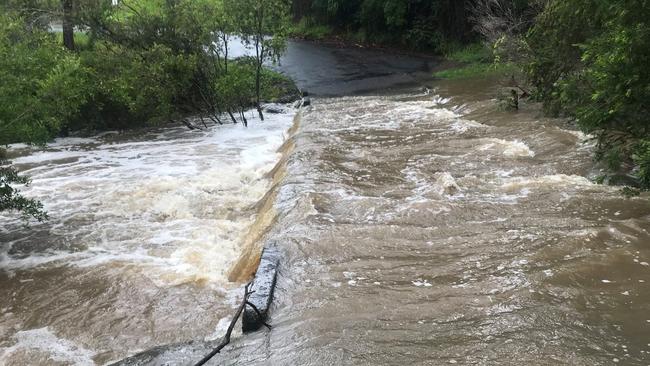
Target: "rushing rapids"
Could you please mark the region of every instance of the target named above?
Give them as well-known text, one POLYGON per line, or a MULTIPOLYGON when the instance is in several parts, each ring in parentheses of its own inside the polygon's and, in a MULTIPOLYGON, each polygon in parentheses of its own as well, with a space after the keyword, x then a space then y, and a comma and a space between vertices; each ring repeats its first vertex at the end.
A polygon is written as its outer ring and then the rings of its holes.
POLYGON ((247 129, 240 125, 216 126, 200 132, 181 127, 128 134, 108 134, 90 139, 60 139, 43 150, 13 146, 14 163, 34 180, 25 193, 42 201, 52 218, 46 223, 25 229, 20 220, 3 217, 0 241, 0 365, 103 364, 160 344, 218 336, 219 320, 230 315, 230 308, 236 299, 239 285, 228 281, 228 277, 245 277, 255 261, 254 240, 264 228, 268 214, 259 207, 272 184, 272 171, 282 155, 279 151, 293 122, 293 111, 280 114, 268 114, 266 122, 257 122, 252 112, 250 118, 255 127, 247 129))
MULTIPOLYGON (((524 106, 519 113, 500 111, 493 100, 495 80, 436 82, 431 92, 416 86, 362 96, 317 97, 299 115, 291 131, 291 112, 253 126, 244 134, 234 125, 196 134, 182 129, 168 129, 130 137, 104 137, 87 141, 63 140, 44 151, 25 153, 15 160, 35 181, 28 194, 43 199, 55 220, 28 232, 17 221, 0 232, 3 244, 0 307, 0 364, 105 364, 156 345, 163 345, 121 363, 125 365, 190 365, 208 352, 227 325, 242 289, 237 285, 248 276, 262 244, 276 244, 283 256, 270 322, 274 328, 247 335, 235 334, 231 344, 211 364, 247 365, 546 364, 588 365, 603 364, 647 365, 650 360, 650 206, 647 195, 626 200, 615 188, 592 183, 597 174, 589 139, 561 121, 542 118, 534 106, 524 106)), ((318 94, 331 96, 339 85, 345 93, 389 88, 418 80, 387 58, 365 65, 362 57, 347 75, 341 51, 319 50, 327 55, 306 65, 324 75, 305 83, 318 94), (325 59, 330 64, 326 70, 313 65, 325 59)), ((301 44, 289 48, 289 73, 296 72, 299 49, 313 46, 301 44)), ((418 60, 406 62, 414 73, 422 73, 418 60)), ((297 81, 310 77, 298 72, 297 81)))
POLYGON ((454 97, 446 99, 433 95, 374 97, 351 97, 316 100, 312 109, 304 113, 279 204, 288 212, 271 233, 283 243, 287 258, 280 281, 271 332, 239 342, 226 357, 236 364, 498 364, 610 364, 645 365, 650 359, 650 266, 650 207, 647 198, 624 199, 615 187, 596 185, 588 178, 595 174, 587 138, 557 121, 539 118, 537 111, 511 113, 499 111, 486 97, 493 92, 474 83, 441 83, 438 94, 454 97))

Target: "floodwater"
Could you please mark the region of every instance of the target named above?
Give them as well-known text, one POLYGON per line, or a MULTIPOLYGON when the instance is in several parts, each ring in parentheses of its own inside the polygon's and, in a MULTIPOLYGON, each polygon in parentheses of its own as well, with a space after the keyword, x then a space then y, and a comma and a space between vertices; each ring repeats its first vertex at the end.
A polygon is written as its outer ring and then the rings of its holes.
MULTIPOLYGON (((521 112, 500 111, 493 99, 497 92, 494 80, 436 81, 424 92, 420 66, 404 71, 368 57, 355 60, 360 66, 353 76, 327 73, 301 85, 316 90, 312 106, 299 110, 292 130, 292 111, 277 116, 275 122, 256 123, 243 134, 238 126, 220 127, 199 134, 174 128, 133 138, 137 141, 68 141, 15 159, 35 180, 28 194, 42 198, 54 216, 50 227, 25 232, 17 223, 1 232, 5 249, 0 278, 0 364, 103 364, 157 345, 164 345, 121 363, 125 365, 182 365, 195 363, 217 343, 241 295, 241 283, 227 282, 239 254, 262 245, 275 245, 283 256, 268 330, 234 335, 232 343, 209 363, 215 365, 521 365, 649 365, 650 359, 650 203, 647 195, 627 200, 615 188, 592 183, 601 172, 592 160, 592 142, 561 120, 544 119, 535 105, 523 105, 521 112), (387 79, 402 75, 370 90, 378 68, 389 69, 387 79)), ((332 69, 344 69, 342 51, 307 44, 331 55, 332 69)), ((319 70, 322 56, 305 67, 319 70)), ((414 65, 430 61, 404 58, 414 65)))
POLYGON ((83 365, 104 364, 160 344, 219 336, 219 321, 230 313, 240 286, 227 280, 254 231, 259 225, 257 218, 258 206, 272 186, 273 176, 269 174, 282 156, 279 151, 293 122, 293 110, 280 114, 268 114, 265 123, 258 122, 251 112, 251 128, 235 125, 214 126, 205 131, 189 131, 185 126, 120 134, 109 134, 90 139, 68 138, 58 140, 44 149, 13 148, 15 165, 34 181, 24 194, 40 199, 51 217, 48 222, 24 229, 22 221, 8 215, 1 217, 0 242, 0 365, 83 365))

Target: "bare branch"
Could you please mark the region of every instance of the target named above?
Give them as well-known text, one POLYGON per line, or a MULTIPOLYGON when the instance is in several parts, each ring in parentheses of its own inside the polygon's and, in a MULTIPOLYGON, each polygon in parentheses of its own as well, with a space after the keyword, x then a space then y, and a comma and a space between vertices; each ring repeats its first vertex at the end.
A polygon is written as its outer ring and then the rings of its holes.
POLYGON ((253 282, 249 282, 245 287, 245 291, 244 298, 240 306, 238 307, 237 311, 233 317, 225 335, 221 343, 213 350, 201 360, 194 366, 201 366, 208 362, 211 359, 230 343, 232 333, 236 324, 244 309, 248 303, 248 299, 251 294, 250 288, 253 282))

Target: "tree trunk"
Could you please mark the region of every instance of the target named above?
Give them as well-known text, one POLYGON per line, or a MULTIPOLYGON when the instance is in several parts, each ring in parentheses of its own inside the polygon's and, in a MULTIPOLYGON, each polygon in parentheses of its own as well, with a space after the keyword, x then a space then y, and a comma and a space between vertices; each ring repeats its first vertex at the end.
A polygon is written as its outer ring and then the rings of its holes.
POLYGON ((228 56, 229 52, 228 48, 229 42, 229 37, 224 31, 222 38, 223 38, 224 46, 224 53, 225 51, 224 58, 224 68, 226 75, 228 72, 228 56))
POLYGON ((229 115, 234 124, 237 124, 238 123, 235 117, 231 111, 229 109, 227 113, 229 114, 229 115))
POLYGON ((261 121, 264 121, 264 117, 261 108, 261 75, 263 59, 263 44, 262 46, 262 50, 260 50, 260 39, 264 35, 258 35, 256 42, 256 52, 257 58, 255 86, 256 90, 256 108, 258 112, 261 121))
POLYGON ((264 121, 264 116, 261 107, 261 74, 265 55, 264 44, 264 29, 263 25, 264 21, 264 8, 260 6, 257 10, 258 14, 258 19, 256 41, 256 54, 257 58, 256 81, 256 107, 261 121, 264 121))
POLYGON ((73 0, 61 0, 61 2, 63 13, 62 26, 63 40, 63 44, 67 49, 71 50, 75 50, 74 31, 74 25, 72 20, 73 4, 73 0))

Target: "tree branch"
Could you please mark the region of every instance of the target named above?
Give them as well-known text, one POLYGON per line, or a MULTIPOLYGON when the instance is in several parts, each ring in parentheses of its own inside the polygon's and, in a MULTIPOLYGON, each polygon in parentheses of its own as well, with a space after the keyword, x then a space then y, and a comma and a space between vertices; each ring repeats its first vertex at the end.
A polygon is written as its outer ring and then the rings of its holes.
MULTIPOLYGON (((251 306, 259 315, 258 309, 248 301, 249 296, 255 291, 249 290, 253 283, 254 282, 250 281, 245 287, 245 292, 243 300, 232 319, 227 331, 221 343, 200 361, 194 365, 197 366, 201 366, 205 364, 217 354, 230 343, 232 333, 237 322, 244 310, 247 305, 251 306)), ((268 328, 271 329, 271 327, 267 325, 268 328)))

